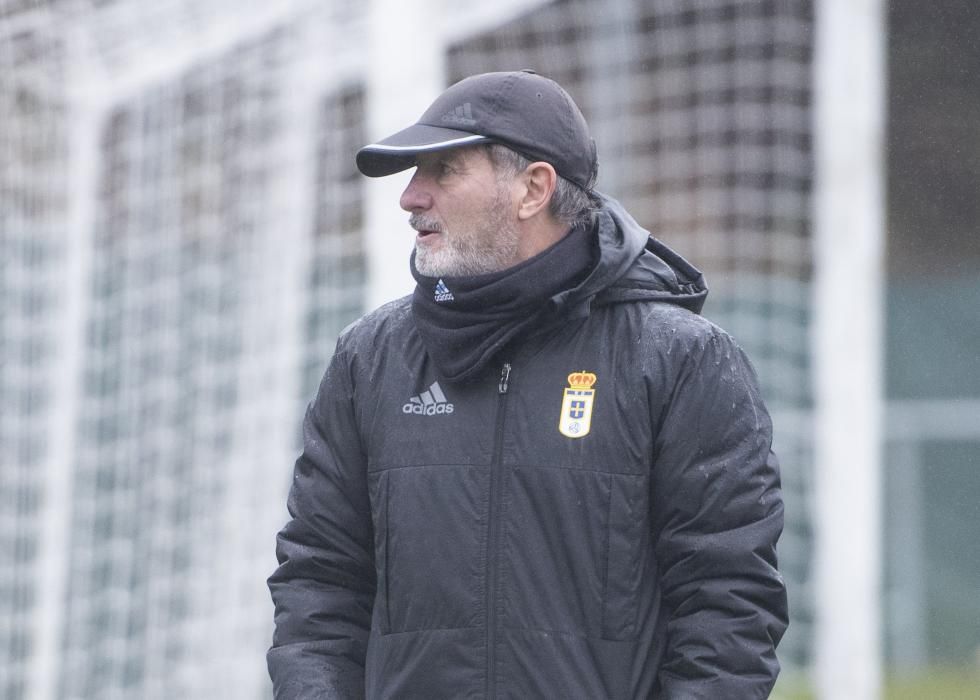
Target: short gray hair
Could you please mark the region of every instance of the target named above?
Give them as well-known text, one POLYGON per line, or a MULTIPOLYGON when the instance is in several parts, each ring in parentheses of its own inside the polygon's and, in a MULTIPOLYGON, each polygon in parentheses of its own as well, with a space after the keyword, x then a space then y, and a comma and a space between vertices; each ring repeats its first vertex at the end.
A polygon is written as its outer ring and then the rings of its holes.
MULTIPOLYGON (((550 213, 559 221, 567 225, 572 226, 587 222, 597 208, 589 192, 558 174, 555 190, 549 204, 550 213)), ((532 162, 527 158, 504 145, 493 143, 486 146, 488 156, 498 174, 513 177, 524 171, 532 162)))

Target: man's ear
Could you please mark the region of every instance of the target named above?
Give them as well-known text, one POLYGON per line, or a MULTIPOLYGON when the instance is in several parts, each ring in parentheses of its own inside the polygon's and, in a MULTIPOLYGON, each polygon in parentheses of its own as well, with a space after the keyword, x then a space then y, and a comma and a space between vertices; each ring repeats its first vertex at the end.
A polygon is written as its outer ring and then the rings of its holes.
POLYGON ((557 175, 552 165, 542 161, 530 163, 523 174, 526 189, 524 195, 519 203, 518 214, 519 220, 527 220, 548 209, 549 204, 557 184, 557 175))

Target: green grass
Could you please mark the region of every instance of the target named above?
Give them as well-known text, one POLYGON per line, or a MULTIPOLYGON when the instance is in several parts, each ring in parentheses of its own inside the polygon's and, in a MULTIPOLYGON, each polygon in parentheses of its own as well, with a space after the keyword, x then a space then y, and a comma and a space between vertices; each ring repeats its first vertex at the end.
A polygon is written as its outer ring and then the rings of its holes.
POLYGON ((916 675, 892 675, 886 681, 884 700, 980 700, 980 668, 935 668, 916 675))
MULTIPOLYGON (((892 672, 885 679, 885 686, 881 700, 980 700, 980 668, 970 667, 942 668, 938 667, 924 670, 918 673, 892 672)), ((817 696, 805 678, 797 676, 780 677, 770 700, 817 700, 817 696)), ((826 700, 839 700, 835 698, 826 700)))

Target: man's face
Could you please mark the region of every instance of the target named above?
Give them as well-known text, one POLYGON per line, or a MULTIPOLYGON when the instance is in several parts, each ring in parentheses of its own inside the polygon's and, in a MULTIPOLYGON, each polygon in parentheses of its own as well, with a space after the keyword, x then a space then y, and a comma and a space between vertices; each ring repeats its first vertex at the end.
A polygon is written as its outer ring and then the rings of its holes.
POLYGON ((400 206, 411 214, 409 223, 417 232, 415 266, 421 274, 432 277, 477 275, 502 270, 519 262, 518 251, 517 207, 513 197, 513 179, 499 178, 485 149, 480 146, 420 155, 417 160, 417 169, 400 199, 400 206))

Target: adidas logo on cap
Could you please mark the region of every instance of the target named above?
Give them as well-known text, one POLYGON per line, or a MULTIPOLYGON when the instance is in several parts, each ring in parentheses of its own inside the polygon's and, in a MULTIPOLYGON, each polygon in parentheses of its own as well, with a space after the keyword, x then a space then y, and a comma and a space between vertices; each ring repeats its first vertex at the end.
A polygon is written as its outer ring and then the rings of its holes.
POLYGON ((476 125, 477 121, 473 118, 471 103, 467 102, 458 106, 441 117, 443 122, 468 126, 476 125))
POLYGON ((416 396, 411 397, 407 403, 402 406, 403 413, 430 416, 435 415, 450 414, 454 412, 454 405, 447 400, 438 382, 434 382, 429 389, 416 396))

